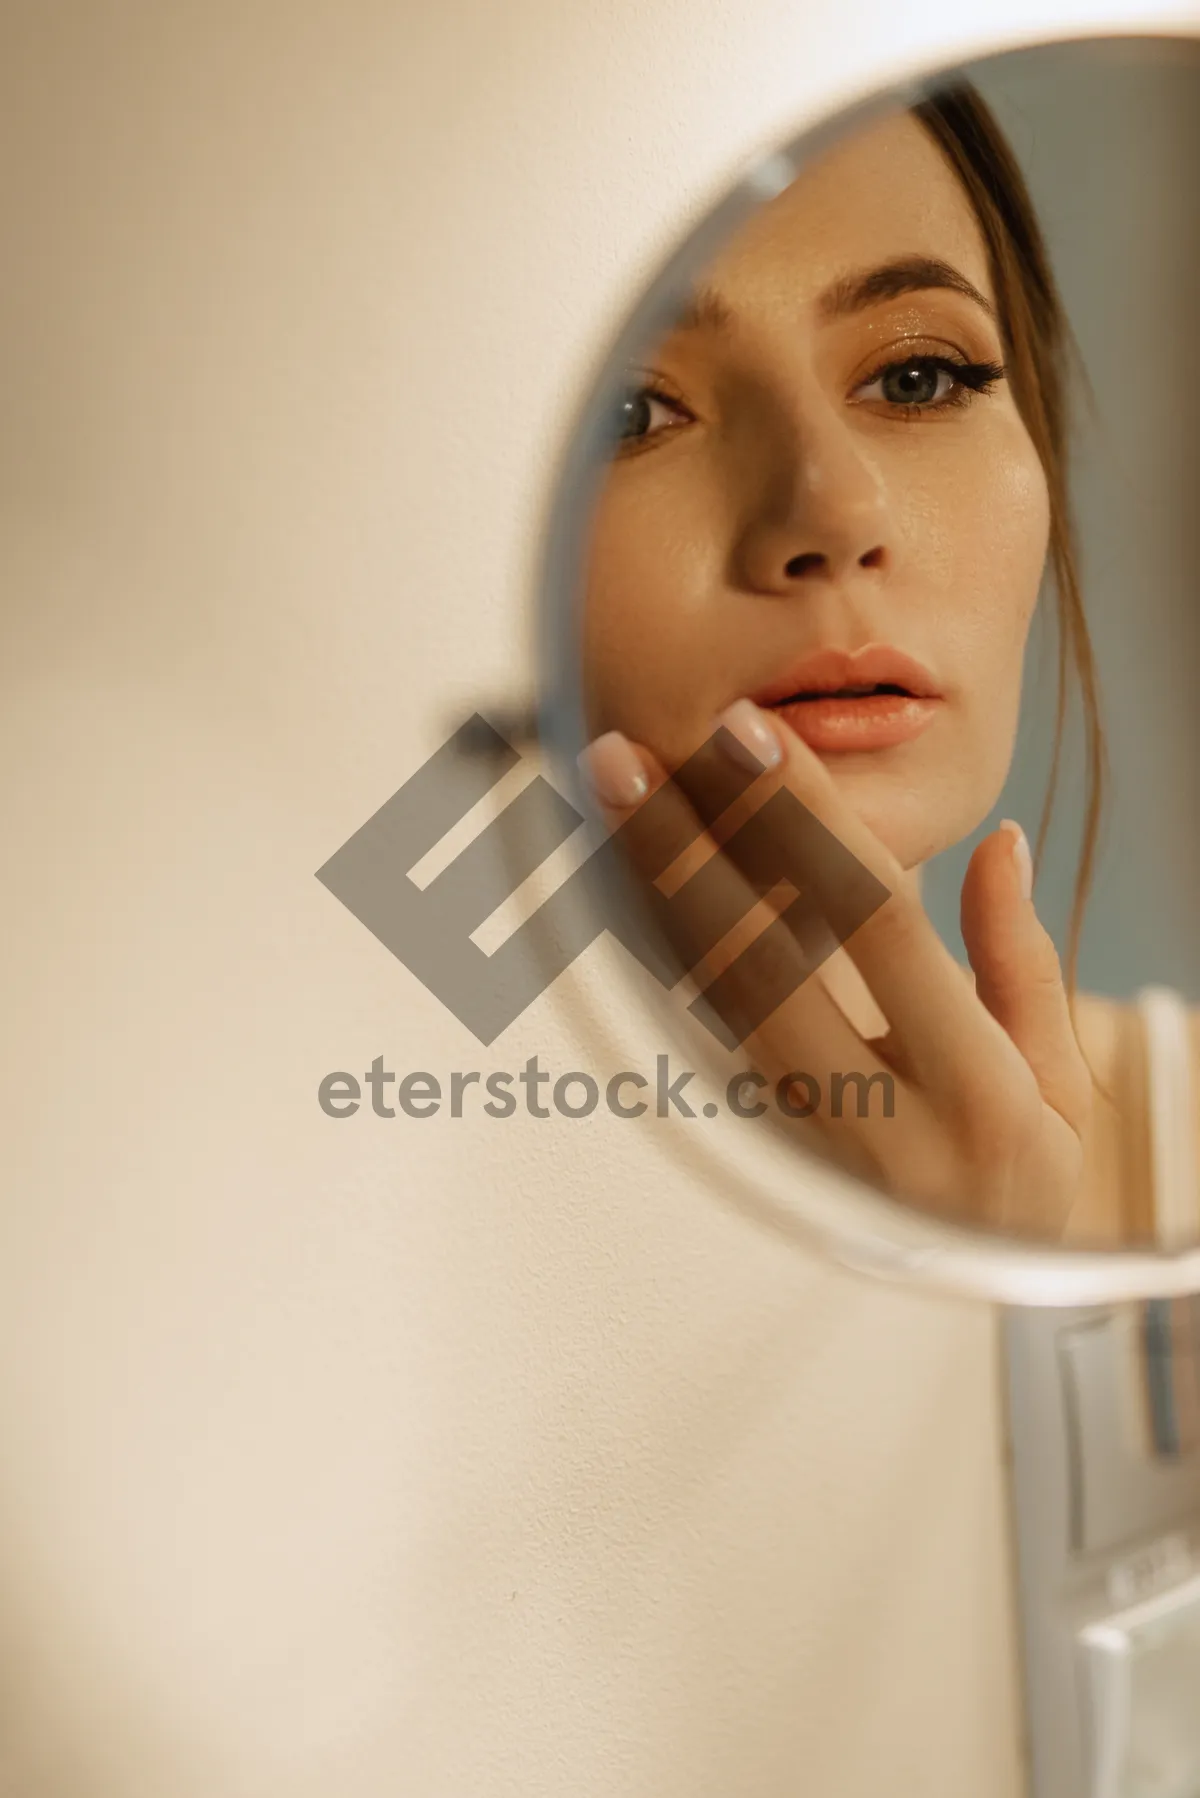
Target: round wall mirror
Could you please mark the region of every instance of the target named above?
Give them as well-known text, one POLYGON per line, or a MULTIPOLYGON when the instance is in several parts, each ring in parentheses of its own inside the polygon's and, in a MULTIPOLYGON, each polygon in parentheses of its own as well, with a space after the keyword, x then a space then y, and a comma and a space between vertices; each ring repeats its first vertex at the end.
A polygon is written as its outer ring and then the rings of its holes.
POLYGON ((935 73, 903 91, 877 95, 760 162, 672 254, 609 347, 563 458, 543 563, 544 738, 605 851, 593 858, 619 938, 645 965, 647 999, 739 1116, 754 1117, 778 1144, 762 1199, 851 1263, 1008 1300, 1060 1303, 1200 1289, 1199 964, 1192 919, 1199 884, 1196 570, 1199 558, 1196 298, 1200 298, 1200 46, 1188 40, 1124 39, 1042 46, 935 73))

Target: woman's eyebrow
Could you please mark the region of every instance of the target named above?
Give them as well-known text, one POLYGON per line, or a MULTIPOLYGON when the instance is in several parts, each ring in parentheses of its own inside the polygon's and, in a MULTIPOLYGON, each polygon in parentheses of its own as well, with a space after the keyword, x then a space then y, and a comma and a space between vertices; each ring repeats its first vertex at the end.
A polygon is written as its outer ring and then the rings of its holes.
POLYGON ((818 309, 825 318, 839 318, 906 293, 932 289, 947 289, 961 294, 975 303, 994 319, 996 315, 994 306, 967 277, 948 263, 937 258, 914 256, 895 259, 865 273, 843 277, 826 290, 818 299, 818 309))
MULTIPOLYGON (((935 289, 951 290, 966 296, 995 320, 996 309, 980 290, 953 266, 937 258, 910 256, 897 258, 865 272, 841 277, 820 295, 817 303, 820 314, 830 320, 846 316, 907 293, 935 289)), ((675 318, 674 331, 706 330, 725 335, 738 324, 737 313, 717 291, 704 285, 697 287, 675 318)))

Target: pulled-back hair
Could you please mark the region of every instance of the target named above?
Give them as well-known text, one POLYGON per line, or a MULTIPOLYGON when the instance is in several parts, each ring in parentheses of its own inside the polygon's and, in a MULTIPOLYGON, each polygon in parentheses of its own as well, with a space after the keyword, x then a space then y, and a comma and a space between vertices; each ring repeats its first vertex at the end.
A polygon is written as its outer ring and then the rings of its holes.
POLYGON ((1055 800, 1072 676, 1081 695, 1085 737, 1086 797, 1079 860, 1064 956, 1066 985, 1073 1002, 1084 913, 1093 877, 1107 778, 1107 762, 1101 722, 1097 671, 1082 598, 1078 553, 1068 485, 1068 375, 1077 353, 1030 194, 1012 151, 992 112, 969 81, 960 80, 911 108, 938 145, 966 191, 987 244, 1011 390, 1043 468, 1049 492, 1050 518, 1049 559, 1056 597, 1058 621, 1057 714, 1049 783, 1035 846, 1035 865, 1040 864, 1055 800))

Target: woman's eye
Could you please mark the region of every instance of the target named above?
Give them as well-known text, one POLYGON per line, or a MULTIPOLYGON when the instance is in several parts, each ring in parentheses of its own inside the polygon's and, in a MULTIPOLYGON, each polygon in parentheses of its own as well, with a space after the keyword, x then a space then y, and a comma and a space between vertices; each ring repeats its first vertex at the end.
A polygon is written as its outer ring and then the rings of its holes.
POLYGON ((617 438, 621 444, 644 441, 660 429, 663 423, 680 422, 683 410, 674 402, 652 389, 643 387, 627 391, 618 405, 617 438))
POLYGON ((986 392, 1004 373, 999 364, 958 362, 948 357, 915 356, 888 365, 856 390, 856 399, 878 400, 895 408, 912 410, 966 403, 972 393, 986 392))

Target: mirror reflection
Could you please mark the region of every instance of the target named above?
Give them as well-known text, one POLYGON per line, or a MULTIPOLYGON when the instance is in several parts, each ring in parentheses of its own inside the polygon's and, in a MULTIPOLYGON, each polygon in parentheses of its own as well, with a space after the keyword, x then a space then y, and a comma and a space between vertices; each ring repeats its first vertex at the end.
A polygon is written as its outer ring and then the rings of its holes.
POLYGON ((813 158, 725 244, 615 397, 611 457, 589 522, 584 605, 585 774, 647 918, 697 999, 691 1010, 789 1140, 921 1211, 1040 1242, 1178 1248, 1198 1240, 1195 963, 1186 914, 1194 877, 1191 703, 1196 447, 1188 382, 1200 250, 1184 168, 1200 68, 1181 48, 1069 46, 995 60, 932 85, 917 103, 882 108, 813 158))

